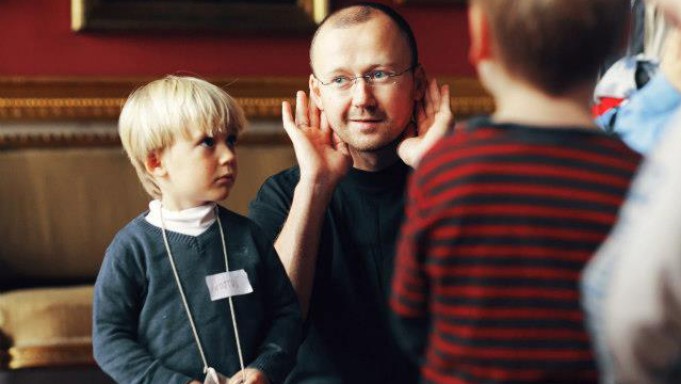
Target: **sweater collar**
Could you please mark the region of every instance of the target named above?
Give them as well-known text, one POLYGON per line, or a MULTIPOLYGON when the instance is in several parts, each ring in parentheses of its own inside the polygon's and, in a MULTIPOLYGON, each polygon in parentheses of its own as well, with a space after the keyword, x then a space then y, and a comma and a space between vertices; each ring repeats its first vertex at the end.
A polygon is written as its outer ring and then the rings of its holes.
POLYGON ((207 230, 216 221, 215 212, 216 203, 211 203, 179 211, 170 211, 164 208, 159 200, 154 200, 149 203, 149 213, 145 216, 146 221, 157 227, 161 228, 161 211, 163 214, 163 221, 167 230, 191 236, 198 236, 207 230))

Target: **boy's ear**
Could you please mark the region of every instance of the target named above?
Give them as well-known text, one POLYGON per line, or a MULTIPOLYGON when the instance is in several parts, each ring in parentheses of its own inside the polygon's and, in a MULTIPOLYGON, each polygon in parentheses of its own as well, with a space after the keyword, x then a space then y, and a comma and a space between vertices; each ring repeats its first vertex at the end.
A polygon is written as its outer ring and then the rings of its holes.
POLYGON ((309 91, 310 97, 319 110, 322 111, 324 110, 321 101, 321 95, 320 84, 318 80, 311 74, 309 78, 309 91))
POLYGON ((482 6, 475 2, 470 2, 468 11, 469 31, 470 38, 469 61, 473 66, 475 66, 482 61, 491 57, 492 53, 492 45, 490 28, 487 16, 482 8, 482 6))
POLYGON ((167 173, 165 169, 161 160, 161 155, 159 151, 152 151, 147 157, 145 163, 145 168, 148 173, 153 176, 158 177, 162 177, 167 173))

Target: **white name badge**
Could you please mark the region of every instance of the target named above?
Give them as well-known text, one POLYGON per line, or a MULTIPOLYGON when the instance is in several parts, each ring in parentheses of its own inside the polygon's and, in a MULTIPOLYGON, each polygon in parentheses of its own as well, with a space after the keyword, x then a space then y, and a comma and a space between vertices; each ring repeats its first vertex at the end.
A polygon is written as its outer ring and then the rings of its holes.
POLYGON ((249 281, 245 270, 241 269, 241 270, 225 272, 212 275, 206 277, 206 281, 212 302, 214 301, 230 297, 248 294, 254 291, 249 281))

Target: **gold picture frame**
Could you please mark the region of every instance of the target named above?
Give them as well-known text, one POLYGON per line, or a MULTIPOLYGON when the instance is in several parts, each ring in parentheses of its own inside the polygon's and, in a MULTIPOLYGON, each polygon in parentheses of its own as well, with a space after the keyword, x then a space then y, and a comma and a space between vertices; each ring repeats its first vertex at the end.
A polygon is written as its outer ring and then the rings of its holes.
POLYGON ((254 34, 280 33, 301 34, 311 33, 329 12, 329 0, 261 0, 250 3, 243 2, 223 1, 177 0, 169 1, 135 0, 71 0, 71 30, 79 32, 102 31, 176 31, 180 32, 195 31, 232 32, 254 34))
POLYGON ((468 0, 394 0, 395 3, 401 5, 458 5, 463 6, 467 5, 468 0))
MULTIPOLYGON (((153 79, 149 78, 50 78, 28 77, 0 77, 0 125, 41 126, 47 128, 38 130, 22 129, 12 131, 0 130, 0 150, 5 149, 52 147, 105 146, 120 145, 116 130, 102 132, 92 128, 73 131, 63 130, 64 122, 115 122, 127 97, 132 90, 153 79)), ((222 87, 235 97, 251 121, 268 121, 276 125, 281 120, 281 103, 285 100, 294 103, 296 90, 307 90, 308 77, 252 77, 248 78, 212 78, 208 80, 222 87)), ((491 113, 495 103, 477 79, 468 77, 438 77, 439 84, 449 84, 451 91, 451 107, 456 119, 461 120, 475 115, 491 113)), ((239 142, 255 144, 270 144, 285 143, 288 139, 282 129, 275 133, 252 132, 239 142)))

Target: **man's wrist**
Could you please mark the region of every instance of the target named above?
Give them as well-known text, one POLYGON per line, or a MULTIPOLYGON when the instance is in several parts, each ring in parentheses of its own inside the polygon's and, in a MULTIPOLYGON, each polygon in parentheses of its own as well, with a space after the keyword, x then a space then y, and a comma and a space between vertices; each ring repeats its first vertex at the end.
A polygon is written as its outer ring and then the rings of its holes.
POLYGON ((301 177, 295 189, 295 194, 301 194, 309 199, 313 201, 328 203, 339 181, 330 180, 327 178, 310 179, 301 177))

